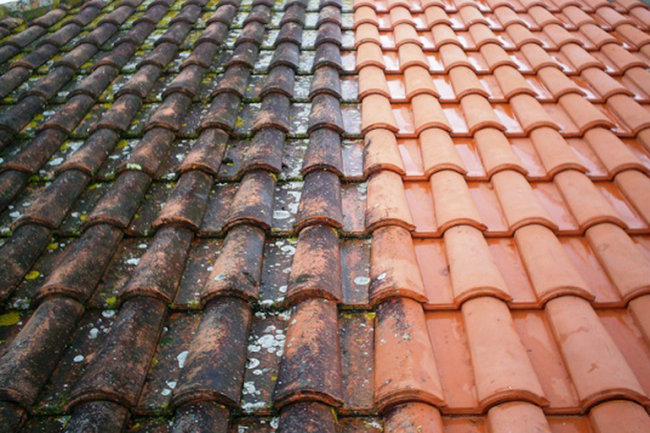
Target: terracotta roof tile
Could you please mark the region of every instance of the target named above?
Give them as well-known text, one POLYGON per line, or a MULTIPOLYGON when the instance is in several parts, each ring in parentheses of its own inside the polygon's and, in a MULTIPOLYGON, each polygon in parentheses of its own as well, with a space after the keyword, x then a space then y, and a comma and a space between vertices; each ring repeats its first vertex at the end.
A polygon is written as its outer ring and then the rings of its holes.
POLYGON ((407 297, 420 302, 427 300, 424 289, 410 235, 405 228, 393 226, 388 226, 378 229, 373 232, 370 262, 371 267, 370 280, 370 300, 374 303, 379 303, 386 299, 394 297, 407 297))
POLYGON ((460 304, 471 298, 489 295, 508 300, 512 299, 500 272, 488 251, 488 246, 479 230, 473 227, 465 226, 456 226, 446 231, 444 237, 450 276, 453 289, 455 302, 460 304))
POLYGON ((560 347, 583 407, 590 407, 604 400, 619 396, 623 396, 640 402, 645 405, 647 399, 636 378, 612 339, 607 335, 604 327, 600 322, 596 314, 586 301, 573 297, 561 297, 549 302, 546 311, 547 316, 556 337, 560 342, 560 347), (594 375, 589 366, 593 360, 597 357, 600 366, 598 375, 594 375), (589 331, 576 338, 576 334, 571 335, 576 326, 585 326, 589 331))
POLYGON ((287 330, 286 343, 286 353, 281 364, 273 403, 280 408, 295 402, 309 400, 323 403, 332 406, 339 406, 342 402, 341 362, 337 321, 336 303, 323 299, 309 299, 298 303, 293 309, 291 320, 287 330))
POLYGON ((417 401, 434 405, 445 405, 441 382, 436 367, 436 360, 426 330, 424 313, 421 306, 415 301, 405 298, 395 298, 382 303, 377 309, 377 317, 375 341, 375 401, 381 410, 402 402, 417 401))

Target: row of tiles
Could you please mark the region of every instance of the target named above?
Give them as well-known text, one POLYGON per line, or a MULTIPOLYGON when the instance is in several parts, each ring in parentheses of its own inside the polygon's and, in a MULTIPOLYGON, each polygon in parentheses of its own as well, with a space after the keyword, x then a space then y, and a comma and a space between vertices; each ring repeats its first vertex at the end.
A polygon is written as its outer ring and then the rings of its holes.
POLYGON ((401 137, 409 138, 416 137, 425 129, 435 127, 449 131, 452 135, 462 137, 473 136, 476 131, 490 127, 503 131, 508 137, 526 137, 535 129, 544 126, 560 132, 562 136, 569 138, 579 137, 591 129, 598 127, 613 130, 619 137, 633 137, 650 126, 650 111, 647 104, 639 104, 627 95, 617 95, 610 98, 606 104, 593 104, 575 92, 561 97, 557 103, 540 103, 530 94, 520 94, 513 97, 508 104, 499 103, 491 104, 485 97, 475 94, 468 95, 462 98, 459 104, 436 104, 434 95, 422 94, 414 96, 411 104, 390 103, 385 96, 376 93, 364 98, 370 109, 363 111, 362 128, 365 132, 380 125, 393 130, 401 137))
MULTIPOLYGON (((399 138, 395 148, 379 132, 372 147, 367 139, 365 153, 366 176, 380 167, 389 167, 411 179, 426 177, 443 168, 450 167, 467 175, 468 179, 482 180, 503 168, 513 168, 527 175, 530 180, 547 179, 564 168, 573 168, 586 172, 593 179, 609 178, 628 167, 647 172, 648 163, 647 148, 650 142, 646 132, 641 132, 636 140, 620 139, 599 127, 587 132, 584 138, 569 138, 565 142, 572 151, 560 151, 559 135, 554 137, 553 131, 533 131, 529 138, 501 138, 496 132, 477 134, 474 139, 454 138, 453 142, 442 132, 421 134, 419 139, 399 138), (435 150, 437 144, 444 152, 435 150)), ((32 151, 28 148, 23 149, 25 142, 19 140, 14 147, 7 150, 3 158, 4 168, 34 173, 50 154, 40 154, 37 147, 32 151)), ((229 145, 227 159, 230 163, 222 167, 221 179, 239 178, 246 167, 246 141, 234 139, 229 145)), ((361 172, 362 150, 355 142, 343 149, 346 156, 343 160, 343 176, 349 180, 357 180, 363 177, 361 172)), ((114 175, 116 167, 122 164, 136 141, 124 141, 113 153, 99 174, 98 180, 108 180, 114 175)), ((284 150, 283 162, 290 173, 298 173, 303 162, 300 141, 292 141, 284 150)), ((158 178, 170 178, 193 140, 187 140, 177 144, 172 151, 172 156, 157 175, 158 178)), ((78 148, 81 142, 66 142, 51 159, 42 175, 47 179, 68 154, 78 148)), ((261 105, 253 104, 244 108, 238 123, 243 131, 244 125, 251 125, 255 113, 259 111, 261 105)), ((297 116, 309 109, 309 105, 294 103, 290 115, 297 116)), ((344 117, 349 123, 354 114, 353 106, 343 106, 344 117)), ((308 126, 307 122, 298 122, 295 128, 306 132, 308 126)), ((79 129, 90 129, 88 125, 82 124, 79 129)))
MULTIPOLYGON (((588 69, 580 76, 567 76, 568 84, 560 88, 553 87, 555 75, 562 72, 553 69, 544 69, 540 76, 532 75, 525 75, 522 87, 508 85, 507 80, 512 78, 508 68, 496 68, 493 74, 481 74, 471 83, 465 83, 461 75, 463 71, 454 69, 452 74, 431 75, 432 85, 416 89, 411 81, 418 76, 412 69, 406 74, 390 74, 385 77, 385 85, 381 82, 380 87, 375 85, 372 75, 362 75, 362 97, 373 92, 383 94, 396 103, 405 103, 418 93, 429 93, 438 97, 442 104, 458 103, 462 97, 472 92, 486 96, 490 102, 497 103, 506 102, 517 93, 527 93, 546 103, 557 102, 560 96, 572 92, 584 95, 590 102, 601 104, 610 97, 617 94, 628 95, 641 104, 647 103, 650 99, 644 73, 638 68, 634 68, 621 77, 605 77, 600 69, 588 69), (477 81, 479 86, 471 87, 477 81)), ((132 75, 125 73, 117 78, 99 97, 98 101, 105 104, 115 101, 115 97, 132 75)), ((195 96, 196 100, 206 101, 217 87, 222 74, 210 74, 204 80, 195 96)), ((344 76, 341 85, 341 97, 345 102, 352 103, 359 98, 357 80, 344 76)), ((160 77, 146 101, 153 103, 160 102, 174 76, 170 74, 160 77)), ((296 80, 294 101, 303 103, 308 99, 311 80, 310 75, 299 75, 296 80)), ((264 75, 254 75, 244 97, 246 102, 259 102, 264 75)), ((75 80, 65 85, 52 101, 55 105, 65 102, 79 82, 75 80)), ((30 83, 26 83, 15 91, 9 98, 16 97, 27 89, 30 83)), ((302 56, 307 56, 308 52, 302 52, 302 56)))
POLYGON ((3 318, 4 347, 13 349, 13 357, 0 368, 0 375, 15 371, 20 360, 37 357, 43 368, 36 377, 26 380, 27 370, 3 382, 19 402, 37 401, 32 410, 38 414, 69 409, 72 405, 105 395, 141 414, 164 413, 171 407, 209 395, 221 403, 239 408, 248 413, 269 414, 276 408, 303 400, 313 400, 336 406, 339 413, 374 413, 404 402, 418 401, 440 407, 444 414, 480 414, 497 404, 509 401, 527 401, 554 415, 585 413, 602 402, 618 398, 650 404, 650 347, 648 343, 648 296, 632 301, 628 310, 593 310, 587 301, 569 295, 551 300, 544 310, 509 311, 505 303, 490 296, 468 300, 459 311, 424 313, 417 302, 402 298, 382 302, 376 313, 337 312, 333 302, 321 299, 304 300, 285 313, 248 313, 243 301, 233 298, 214 299, 200 314, 168 312, 153 298, 132 298, 118 310, 87 311, 76 324, 55 316, 68 310, 72 319, 79 315, 73 301, 62 298, 47 300, 33 313, 8 312, 3 318), (52 377, 37 400, 35 385, 53 370, 52 377), (122 364, 91 362, 109 356, 131 360, 122 364), (35 355, 35 344, 49 348, 35 355), (48 331, 39 324, 52 323, 48 331), (60 343, 70 338, 68 347, 60 343))
MULTIPOLYGON (((506 39, 502 34, 498 41, 491 41, 478 48, 468 33, 462 38, 471 49, 452 44, 444 45, 440 51, 432 51, 427 48, 423 52, 424 61, 432 73, 441 74, 447 73, 457 63, 461 62, 481 74, 486 74, 494 69, 493 63, 497 59, 489 46, 502 45, 501 39, 506 39)), ((615 44, 609 44, 605 50, 608 54, 598 51, 584 51, 608 73, 620 76, 633 66, 646 67, 650 61, 643 51, 631 53, 624 48, 615 44), (634 62, 630 61, 630 55, 634 56, 634 62)), ((510 63, 526 75, 533 73, 540 67, 538 58, 531 57, 533 51, 544 50, 535 43, 525 45, 521 50, 514 50, 514 45, 506 43, 506 54, 510 63)), ((583 49, 575 44, 568 44, 559 51, 550 52, 548 60, 569 75, 578 75, 585 66, 584 59, 578 58, 572 53, 583 49)), ((404 69, 403 64, 408 57, 411 44, 405 44, 398 50, 387 50, 380 54, 377 61, 386 67, 387 72, 394 73, 404 69)), ((351 41, 352 31, 346 31, 342 33, 343 52, 343 65, 346 71, 355 71, 354 54, 348 51, 354 46, 351 41)), ((307 29, 303 44, 308 48, 313 48, 312 43, 316 32, 307 29)), ((272 53, 267 53, 256 66, 256 71, 265 72, 266 62, 272 53)), ((268 43, 264 45, 267 50, 272 47, 271 42, 277 32, 271 32, 266 37, 268 43)), ((49 71, 49 62, 37 70, 42 73, 49 71)), ((361 44, 358 48, 368 57, 367 46, 361 44)), ((162 34, 158 29, 150 42, 154 42, 162 34)), ((200 37, 201 30, 194 30, 192 39, 200 37)), ((305 61, 305 74, 311 69, 309 62, 305 61)), ((191 49, 191 39, 181 48, 191 49)), ((309 51, 302 54, 306 58, 310 56, 309 51)), ((18 95, 17 93, 9 102, 18 95)))
MULTIPOLYGON (((643 132, 650 123, 649 104, 639 104, 626 95, 617 95, 610 98, 607 104, 594 104, 574 93, 563 95, 558 103, 548 102, 538 103, 532 95, 522 94, 515 96, 509 104, 501 103, 492 104, 484 97, 473 94, 463 98, 460 103, 435 103, 435 96, 428 94, 415 95, 412 105, 401 102, 390 104, 388 97, 374 93, 364 98, 371 107, 360 120, 357 104, 343 104, 341 108, 345 115, 342 120, 346 135, 352 137, 358 136, 362 131, 382 126, 395 130, 400 138, 416 138, 422 130, 437 127, 451 132, 452 136, 460 138, 471 138, 478 129, 489 127, 500 130, 510 138, 526 138, 535 128, 546 127, 556 130, 565 138, 578 138, 591 129, 597 128, 612 129, 619 138, 630 138, 641 132, 638 141, 646 146, 649 140, 643 132)), ((311 109, 311 104, 300 102, 292 105, 284 114, 292 118, 288 123, 289 134, 294 137, 306 136, 309 125, 308 119, 303 115, 311 109)), ((108 125, 117 130, 124 129, 126 138, 141 137, 148 119, 159 104, 144 104, 131 125, 108 125)), ((84 139, 96 127, 102 116, 108 109, 106 104, 92 106, 89 116, 81 121, 71 132, 72 139, 84 139)), ((248 136, 256 114, 262 108, 260 103, 244 104, 238 121, 234 126, 234 136, 248 136)), ((200 125, 202 103, 195 103, 190 109, 186 122, 180 125, 178 137, 193 138, 197 136, 200 125)), ((36 133, 48 119, 37 117, 24 133, 23 138, 32 140, 36 133)), ((62 106, 53 106, 54 111, 62 106)))
POLYGON ((603 0, 558 0, 547 2, 540 0, 526 0, 522 1, 516 0, 354 0, 353 7, 369 6, 379 12, 385 12, 395 7, 402 6, 407 8, 413 12, 421 12, 431 6, 441 7, 448 12, 455 12, 466 6, 476 7, 483 13, 492 11, 501 6, 509 7, 518 13, 522 13, 536 6, 545 6, 552 13, 560 12, 567 7, 576 6, 586 12, 591 12, 602 6, 612 7, 620 13, 628 12, 640 6, 644 8, 644 3, 639 0, 618 0, 610 2, 603 0))
MULTIPOLYGON (((468 299, 486 295, 504 299, 513 309, 538 308, 555 297, 570 294, 590 301, 598 308, 622 307, 631 300, 648 292, 650 244, 647 236, 628 236, 615 225, 601 224, 589 230, 586 237, 556 237, 545 227, 534 225, 519 230, 514 238, 484 239, 478 230, 464 225, 450 229, 442 240, 411 240, 408 232, 398 226, 377 229, 370 240, 339 240, 334 232, 319 226, 304 229, 298 239, 264 239, 260 230, 244 227, 231 229, 225 241, 217 239, 193 239, 189 229, 174 227, 159 230, 154 240, 120 237, 117 229, 95 228, 89 230, 83 242, 65 238, 50 241, 45 229, 24 228, 35 239, 45 236, 46 247, 24 277, 8 271, 0 281, 2 298, 9 307, 24 309, 33 306, 36 298, 64 291, 70 296, 88 300, 94 307, 111 308, 134 294, 142 293, 164 299, 179 308, 197 309, 216 296, 233 291, 266 307, 280 307, 308 296, 322 296, 356 308, 368 308, 390 297, 405 296, 423 303, 427 309, 444 310, 456 308, 468 299), (172 266, 161 270, 157 257, 165 251, 173 251, 177 259, 172 266), (236 290, 226 286, 238 281, 236 290), (241 278, 242 272, 255 284, 241 278), (77 264, 65 255, 79 259, 77 264)), ((20 245, 10 240, 3 250, 16 256, 10 263, 21 263, 20 258, 28 255, 31 244, 20 245)))
MULTIPOLYGON (((378 40, 377 35, 369 39, 370 35, 364 36, 367 32, 358 32, 355 44, 352 32, 344 31, 342 38, 343 47, 351 47, 367 40, 374 40, 382 44, 386 49, 394 50, 406 41, 410 41, 422 46, 427 53, 436 47, 440 47, 446 43, 452 43, 469 51, 476 51, 490 41, 502 46, 506 50, 510 51, 520 47, 508 33, 495 29, 496 34, 479 35, 475 32, 449 30, 453 36, 445 35, 445 40, 441 34, 437 39, 430 33, 420 31, 415 39, 401 41, 396 41, 392 32, 383 31, 383 27, 378 40)), ((546 49, 557 51, 566 44, 573 43, 580 45, 589 51, 597 50, 605 41, 619 45, 625 48, 637 51, 646 45, 648 41, 642 38, 644 33, 638 34, 633 31, 626 33, 626 26, 617 30, 623 34, 613 33, 606 37, 600 34, 598 36, 575 31, 567 32, 563 39, 548 37, 545 32, 537 31, 530 33, 536 38, 529 38, 540 44, 546 49)), ((82 32, 60 47, 63 52, 68 51, 73 47, 93 28, 91 23, 86 31, 82 32)), ((316 37, 316 31, 307 28, 302 43, 304 48, 312 47, 316 37)), ((262 47, 271 48, 278 31, 272 29, 263 41, 262 47)), ((318 13, 311 12, 306 14, 304 19, 308 27, 318 24, 318 13)), ((123 28, 128 29, 142 17, 142 13, 134 13, 124 24, 123 28)), ((344 29, 351 26, 352 14, 343 13, 340 18, 344 29)), ((197 33, 206 25, 201 23, 206 21, 211 13, 207 12, 194 26, 197 33)), ((161 29, 157 29, 146 41, 147 46, 151 44, 162 34, 161 29)), ((276 11, 273 16, 276 28, 280 25, 283 14, 276 11)), ((241 13, 235 16, 235 24, 242 23, 245 15, 241 13)), ((31 44, 37 46, 48 40, 46 35, 31 44)), ((169 21, 177 11, 171 11, 164 20, 169 21)), ((236 34, 232 34, 227 46, 231 45, 236 34)), ((198 37, 198 33, 189 39, 190 43, 198 37)), ((562 52, 555 53, 562 58, 562 52)), ((99 16, 96 20, 101 19, 105 14, 99 16)), ((362 25, 371 25, 366 21, 362 25)), ((377 25, 382 25, 379 19, 377 25)), ((416 18, 412 24, 416 24, 416 18)), ((645 54, 635 53, 641 56, 645 54)))
MULTIPOLYGON (((458 138, 434 142, 425 134, 418 139, 366 140, 366 148, 359 141, 343 141, 341 162, 331 162, 345 182, 361 181, 382 168, 397 172, 409 181, 425 181, 434 173, 451 167, 470 181, 488 181, 496 172, 508 169, 516 170, 532 182, 550 180, 559 172, 568 168, 583 172, 594 181, 613 179, 620 172, 630 169, 635 169, 646 173, 650 172, 650 157, 639 139, 618 139, 607 133, 609 139, 589 140, 592 136, 601 137, 598 131, 587 133, 586 138, 566 139, 569 152, 559 150, 553 141, 544 139, 542 134, 535 134, 530 138, 515 138, 491 141, 489 134, 480 134, 475 138, 458 138), (451 147, 445 147, 444 143, 451 143, 451 147)), ((69 140, 44 163, 49 154, 25 146, 23 141, 5 152, 0 171, 19 170, 27 175, 32 173, 45 181, 54 179, 63 161, 82 145, 83 141, 69 140)), ((278 148, 275 159, 281 160, 283 170, 277 175, 280 181, 298 180, 313 164, 307 153, 309 141, 302 139, 288 139, 282 149, 278 148)), ((223 164, 218 168, 217 179, 221 181, 233 181, 241 178, 246 171, 253 167, 249 156, 250 140, 233 138, 227 145, 223 164)), ((136 138, 120 142, 97 172, 95 178, 96 182, 110 182, 125 165, 139 142, 136 138)), ((177 180, 179 168, 195 142, 193 139, 180 139, 175 142, 165 160, 153 175, 156 180, 177 180)))
MULTIPOLYGON (((534 75, 540 67, 552 65, 568 75, 591 100, 600 101, 598 92, 587 85, 577 76, 591 64, 584 62, 574 64, 560 52, 553 53, 549 64, 530 63, 522 51, 507 52, 505 57, 495 55, 485 48, 480 51, 457 52, 453 49, 444 56, 437 52, 427 52, 422 59, 415 59, 435 76, 436 84, 444 102, 456 101, 457 97, 453 92, 450 79, 447 75, 456 66, 463 65, 471 69, 483 79, 482 84, 488 94, 496 101, 503 99, 502 94, 495 85, 495 78, 491 76, 497 66, 506 64, 514 67, 526 77, 537 95, 544 100, 549 97, 549 93, 534 75)), ((369 52, 368 48, 375 44, 362 44, 359 48, 360 59, 355 59, 355 52, 344 50, 341 55, 341 67, 347 73, 353 73, 357 68, 367 64, 374 64, 383 68, 392 75, 399 75, 413 59, 409 50, 403 50, 401 58, 398 52, 388 51, 381 53, 369 52)), ((634 62, 616 59, 620 67, 598 51, 591 54, 606 73, 621 81, 629 88, 630 94, 642 102, 646 100, 647 90, 643 92, 644 80, 635 78, 635 68, 646 68, 648 63, 641 60, 639 53, 635 53, 634 62)), ((302 75, 311 73, 315 54, 314 50, 302 50, 299 59, 299 70, 302 75)), ((260 74, 266 73, 274 51, 267 49, 261 51, 259 60, 254 67, 255 73, 260 74)), ((232 55, 232 50, 225 50, 216 57, 212 66, 215 71, 219 71, 232 55)), ((404 96, 399 77, 388 77, 396 98, 403 100, 404 96)), ((143 53, 137 53, 132 61, 125 65, 124 72, 129 74, 144 57, 143 53)), ((184 52, 169 65, 168 72, 173 73, 178 72, 179 66, 188 54, 184 52)), ((12 103, 32 84, 28 81, 5 101, 12 103)), ((56 101, 64 101, 72 85, 67 85, 57 97, 56 101)), ((80 71, 84 75, 90 71, 90 65, 82 65, 80 71)), ((38 71, 48 73, 49 67, 38 71)))
MULTIPOLYGON (((425 52, 442 50, 449 45, 468 51, 478 51, 486 44, 495 43, 507 51, 520 50, 525 46, 532 44, 551 52, 560 51, 566 55, 580 48, 589 52, 601 50, 612 54, 619 50, 629 50, 641 56, 647 56, 649 40, 646 33, 631 24, 617 28, 616 32, 621 32, 621 36, 616 37, 590 23, 579 30, 569 31, 555 23, 548 24, 540 31, 530 31, 522 24, 514 24, 501 31, 490 29, 487 24, 475 23, 466 31, 461 30, 455 31, 447 24, 436 24, 431 31, 418 31, 412 25, 403 23, 397 25, 393 31, 381 31, 376 27, 381 23, 362 22, 355 31, 355 47, 367 42, 375 42, 385 50, 395 51, 407 44, 419 45, 425 52)), ((616 57, 608 55, 613 61, 616 57)))
MULTIPOLYGON (((622 433, 643 433, 650 428, 649 417, 636 403, 618 400, 600 405, 587 416, 543 416, 536 407, 523 403, 508 403, 498 406, 483 417, 461 416, 440 416, 437 410, 430 406, 414 403, 400 406, 383 417, 336 417, 319 403, 298 404, 282 412, 279 417, 267 418, 242 417, 233 419, 228 430, 226 411, 213 404, 198 404, 187 411, 179 411, 172 422, 166 419, 137 417, 132 420, 128 433, 177 433, 179 428, 195 427, 239 433, 251 431, 262 433, 286 433, 297 431, 312 433, 318 432, 335 433, 420 433, 503 433, 515 431, 526 431, 531 427, 542 433, 588 433, 616 431, 622 433)), ((30 421, 23 429, 23 433, 49 432, 58 433, 71 422, 77 427, 83 427, 102 417, 101 407, 78 411, 87 416, 86 423, 65 417, 41 417, 30 421)))
POLYGON ((336 174, 329 171, 313 171, 305 175, 305 181, 277 182, 273 174, 257 170, 247 172, 239 183, 213 183, 205 172, 182 178, 181 188, 202 196, 183 197, 173 193, 175 184, 168 182, 151 182, 147 174, 141 171, 124 171, 115 182, 89 184, 87 176, 76 171, 64 171, 48 186, 30 187, 1 216, 3 234, 22 225, 36 223, 58 230, 63 234, 74 235, 94 225, 109 221, 133 236, 149 236, 163 223, 159 211, 167 203, 178 203, 181 214, 191 216, 177 222, 207 237, 220 236, 236 224, 246 222, 278 234, 289 235, 319 220, 328 221, 348 236, 363 236, 382 226, 396 224, 414 232, 414 237, 440 237, 451 227, 462 224, 473 226, 491 237, 512 236, 517 229, 530 224, 540 224, 563 236, 580 235, 595 225, 606 222, 616 225, 631 234, 647 234, 650 221, 647 196, 650 185, 646 174, 635 170, 626 170, 618 174, 613 181, 593 181, 581 172, 571 169, 560 172, 553 181, 528 182, 520 172, 509 169, 496 173, 489 182, 468 182, 455 169, 435 172, 429 181, 402 181, 397 173, 385 170, 372 175, 367 183, 342 183, 336 174), (120 203, 109 201, 109 191, 120 203))
POLYGON ((586 12, 574 5, 569 5, 560 12, 551 13, 548 9, 541 6, 533 6, 525 12, 518 12, 510 5, 499 6, 492 12, 482 12, 478 6, 466 4, 456 12, 447 13, 444 7, 430 3, 424 11, 412 13, 406 5, 396 5, 386 12, 380 12, 369 5, 359 5, 355 7, 355 27, 364 23, 372 23, 377 25, 381 31, 388 31, 403 23, 412 24, 418 31, 429 30, 437 24, 447 24, 455 30, 465 30, 477 23, 485 24, 492 29, 500 31, 514 24, 520 24, 532 31, 537 31, 550 24, 557 24, 568 30, 576 30, 587 24, 592 24, 598 26, 606 31, 611 31, 623 25, 630 25, 647 31, 648 10, 640 1, 635 8, 631 8, 627 16, 616 11, 615 5, 610 4, 605 7, 598 8, 591 14, 586 12))

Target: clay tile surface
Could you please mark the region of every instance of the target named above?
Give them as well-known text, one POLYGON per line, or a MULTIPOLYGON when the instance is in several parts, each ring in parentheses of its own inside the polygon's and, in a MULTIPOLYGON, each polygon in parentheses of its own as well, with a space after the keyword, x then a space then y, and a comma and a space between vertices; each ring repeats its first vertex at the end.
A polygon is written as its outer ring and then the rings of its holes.
POLYGON ((641 0, 89 0, 63 4, 34 19, 0 18, 0 432, 479 433, 524 432, 647 433, 650 426, 650 6, 641 0))

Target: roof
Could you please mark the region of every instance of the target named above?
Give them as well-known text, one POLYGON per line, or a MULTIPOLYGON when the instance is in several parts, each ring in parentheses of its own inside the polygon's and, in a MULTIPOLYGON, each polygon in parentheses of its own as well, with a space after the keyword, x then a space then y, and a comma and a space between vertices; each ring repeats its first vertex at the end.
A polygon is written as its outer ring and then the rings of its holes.
POLYGON ((72 10, 56 9, 24 25, 0 20, 0 266, 0 424, 10 431, 187 432, 191 431, 368 433, 469 432, 650 432, 650 32, 650 9, 638 0, 425 0, 421 1, 257 0, 91 0, 72 10))

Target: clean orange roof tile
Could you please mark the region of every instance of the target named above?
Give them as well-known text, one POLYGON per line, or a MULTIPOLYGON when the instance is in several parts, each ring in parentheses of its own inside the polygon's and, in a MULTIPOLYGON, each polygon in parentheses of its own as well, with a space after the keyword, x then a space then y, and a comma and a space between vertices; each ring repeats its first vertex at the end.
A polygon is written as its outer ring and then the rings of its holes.
POLYGON ((434 84, 428 69, 416 65, 404 68, 404 78, 406 90, 406 98, 410 100, 415 96, 421 94, 429 94, 435 97, 440 96, 434 84))
POLYGON ((390 9, 390 18, 391 24, 395 29, 400 24, 406 24, 413 25, 414 23, 413 18, 408 8, 403 6, 398 6, 390 9))
POLYGON ((558 296, 571 295, 582 297, 589 300, 593 300, 594 296, 578 272, 572 265, 560 242, 549 228, 534 224, 522 228, 516 231, 515 236, 517 246, 538 299, 543 303, 558 296))
POLYGON ((413 111, 415 134, 418 135, 423 131, 430 128, 440 128, 450 131, 452 128, 446 117, 441 105, 436 98, 436 97, 429 94, 420 94, 414 96, 411 100, 413 111))
POLYGON ((507 301, 512 299, 505 282, 489 251, 488 246, 481 232, 473 227, 460 225, 449 229, 444 233, 445 246, 455 301, 460 304, 471 298, 482 296, 494 296, 507 301))
POLYGON ((395 25, 393 30, 395 37, 395 44, 398 48, 404 44, 415 44, 421 46, 423 45, 415 29, 411 24, 402 23, 395 25))
POLYGON ((432 188, 435 208, 435 214, 441 231, 443 232, 447 229, 456 225, 467 224, 482 230, 486 228, 470 194, 466 183, 462 175, 454 171, 445 170, 433 174, 430 179, 432 188))
POLYGON ((501 46, 494 43, 490 43, 485 45, 481 46, 480 51, 486 62, 489 68, 489 72, 494 72, 499 66, 503 66, 508 65, 516 68, 518 66, 515 62, 501 46))
POLYGON ((608 275, 624 299, 629 300, 641 294, 646 294, 650 292, 650 260, 643 255, 639 254, 639 249, 635 243, 623 229, 616 225, 608 223, 596 225, 588 229, 585 235, 591 246, 608 275))
POLYGON ((525 94, 520 94, 511 98, 510 102, 513 110, 526 135, 530 134, 534 130, 539 128, 546 127, 559 130, 560 128, 555 121, 553 121, 545 109, 536 99, 529 95, 525 94))
POLYGON ((469 32, 474 42, 476 48, 479 49, 483 46, 487 44, 500 42, 498 38, 490 28, 485 24, 478 23, 470 26, 469 32))
POLYGON ((357 54, 356 63, 358 70, 366 66, 370 65, 379 67, 383 69, 386 67, 382 51, 379 45, 373 42, 370 42, 361 44, 357 48, 357 54))
POLYGON ((488 24, 488 22, 480 11, 480 10, 473 6, 468 5, 463 7, 459 9, 460 16, 467 27, 469 27, 477 23, 488 24))
POLYGON ((505 130, 507 129, 495 112, 486 98, 477 94, 469 94, 461 99, 461 106, 467 125, 469 134, 473 135, 479 130, 487 128, 494 128, 500 130, 505 130))
POLYGON ((437 24, 441 24, 452 25, 452 21, 450 19, 448 15, 443 7, 435 6, 430 6, 425 9, 424 13, 426 20, 427 28, 430 29, 437 24))
POLYGON ((368 23, 365 23, 358 25, 355 31, 355 47, 357 47, 363 43, 368 42, 376 43, 377 45, 381 45, 381 41, 378 29, 374 24, 368 23))
POLYGON ((650 429, 650 420, 646 411, 640 406, 632 402, 624 400, 613 400, 615 401, 606 402, 595 407, 590 411, 589 416, 590 421, 597 431, 601 432, 618 430, 623 423, 626 429, 632 432, 637 431, 641 432, 650 429))
POLYGON ((628 169, 637 169, 645 172, 647 169, 641 162, 637 156, 624 142, 608 129, 600 128, 594 128, 585 132, 584 138, 594 152, 607 170, 612 175, 628 169))
POLYGON ((550 66, 553 67, 561 68, 557 61, 552 57, 543 48, 536 44, 530 43, 524 45, 520 48, 522 53, 535 72, 544 67, 550 66))
POLYGON ((399 62, 400 71, 403 71, 407 68, 413 66, 419 66, 429 70, 430 66, 428 61, 423 52, 420 46, 415 44, 407 43, 402 45, 398 48, 399 62))
POLYGON ((587 178, 584 173, 574 170, 567 170, 559 173, 555 176, 554 181, 582 230, 603 222, 609 222, 623 227, 627 227, 625 223, 613 208, 595 187, 592 181, 587 178))
POLYGON ((502 404, 495 406, 488 411, 487 420, 490 431, 495 432, 515 431, 519 430, 521 431, 530 430, 542 433, 545 432, 551 433, 551 429, 542 408, 530 403, 524 402, 512 402, 502 404))
POLYGON ((549 301, 546 306, 546 313, 556 338, 560 344, 561 349, 573 382, 580 397, 583 408, 589 408, 603 401, 619 398, 631 399, 647 405, 649 400, 623 355, 605 329, 593 309, 586 300, 571 296, 564 296, 549 301), (599 367, 594 369, 594 363, 599 367))
POLYGON ((636 170, 625 170, 616 175, 615 181, 625 196, 633 205, 636 210, 643 218, 646 222, 650 222, 650 179, 647 174, 636 170))
POLYGON ((525 349, 515 329, 508 307, 503 301, 490 297, 479 297, 465 302, 462 308, 476 380, 477 391, 480 407, 485 408, 505 400, 527 401, 542 406, 549 405, 547 400, 525 349), (497 351, 495 347, 503 348, 497 351))
POLYGON ((390 93, 383 70, 379 67, 373 65, 369 65, 360 69, 359 74, 359 97, 363 99, 365 97, 372 94, 375 94, 390 98, 390 93))
MULTIPOLYGON (((494 75, 506 100, 508 100, 512 97, 519 94, 529 94, 536 97, 536 94, 524 77, 515 68, 510 65, 502 65, 494 69, 494 75)), ((540 77, 542 71, 549 70, 557 70, 554 68, 545 68, 540 71, 540 77)))
POLYGON ((487 98, 489 95, 486 89, 481 84, 478 78, 471 68, 463 66, 453 67, 449 72, 449 76, 457 99, 461 99, 465 96, 471 94, 477 94, 487 98))
POLYGON ((368 6, 360 6, 355 9, 354 16, 354 24, 355 30, 359 25, 368 23, 373 25, 378 26, 379 24, 376 13, 374 9, 368 6))
POLYGON ((492 176, 492 183, 510 230, 515 231, 521 227, 533 224, 537 224, 545 226, 553 230, 557 230, 558 226, 553 222, 550 216, 538 201, 530 185, 522 174, 518 172, 510 170, 504 170, 497 173, 492 176))
POLYGON ((527 12, 534 20, 539 26, 543 27, 549 24, 553 24, 554 23, 559 24, 563 22, 546 7, 546 5, 542 4, 530 7, 527 12))
POLYGON ((448 72, 453 68, 457 66, 466 66, 471 68, 473 67, 465 51, 460 47, 454 44, 446 44, 439 48, 441 59, 444 66, 446 72, 448 72))
POLYGON ((362 131, 367 132, 373 129, 383 128, 395 131, 399 129, 391 108, 390 100, 384 96, 376 94, 371 94, 364 98, 362 104, 362 131))
MULTIPOLYGON (((553 101, 557 101, 562 96, 571 93, 575 93, 584 97, 585 92, 573 81, 562 72, 556 68, 552 67, 546 67, 538 70, 538 75, 545 87, 549 90, 553 97, 553 101)), ((591 68, 587 70, 600 70, 595 68, 591 68)))
POLYGON ((496 172, 504 170, 515 170, 527 175, 527 171, 513 150, 508 140, 502 131, 492 128, 486 128, 477 131, 474 135, 476 147, 481 158, 487 176, 490 177, 496 172))
POLYGON ((631 53, 619 45, 612 43, 601 46, 601 51, 616 67, 620 73, 624 73, 629 69, 638 66, 645 67, 646 65, 639 57, 631 53))
POLYGON ((432 27, 432 33, 434 41, 439 51, 442 46, 448 44, 452 44, 456 45, 460 47, 462 46, 456 34, 450 26, 445 24, 437 24, 432 27))
POLYGON ((420 139, 423 162, 423 166, 426 174, 429 175, 435 172, 448 169, 457 171, 465 175, 466 170, 460 157, 448 132, 440 128, 431 128, 425 130, 420 133, 420 139))
POLYGON ((622 121, 631 131, 635 135, 642 130, 650 128, 650 111, 642 106, 633 99, 626 95, 619 94, 610 97, 607 101, 607 105, 622 121))
POLYGON ((622 44, 622 42, 610 33, 604 30, 596 24, 587 23, 580 27, 580 33, 587 37, 588 40, 598 49, 600 49, 607 44, 622 44))
POLYGON ((585 172, 587 169, 573 150, 569 146, 567 142, 556 129, 544 126, 530 131, 530 137, 533 145, 543 165, 550 176, 554 176, 558 172, 568 169, 572 169, 585 172))
POLYGON ((581 75, 590 86, 606 101, 610 97, 619 94, 631 96, 635 94, 621 83, 599 68, 589 68, 581 72, 581 75))

